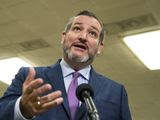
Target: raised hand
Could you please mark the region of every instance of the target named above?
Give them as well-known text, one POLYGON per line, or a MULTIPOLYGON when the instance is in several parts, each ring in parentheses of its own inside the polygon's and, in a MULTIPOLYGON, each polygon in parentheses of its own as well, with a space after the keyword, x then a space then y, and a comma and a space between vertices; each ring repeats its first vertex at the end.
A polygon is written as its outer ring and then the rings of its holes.
POLYGON ((34 68, 29 68, 29 72, 27 77, 23 85, 22 97, 21 98, 20 105, 20 109, 23 116, 27 118, 30 118, 48 110, 51 108, 55 107, 62 103, 63 102, 63 98, 61 96, 61 91, 56 91, 49 94, 45 95, 44 94, 52 89, 51 85, 49 84, 43 84, 43 79, 39 78, 35 79, 36 72, 35 72, 34 68))

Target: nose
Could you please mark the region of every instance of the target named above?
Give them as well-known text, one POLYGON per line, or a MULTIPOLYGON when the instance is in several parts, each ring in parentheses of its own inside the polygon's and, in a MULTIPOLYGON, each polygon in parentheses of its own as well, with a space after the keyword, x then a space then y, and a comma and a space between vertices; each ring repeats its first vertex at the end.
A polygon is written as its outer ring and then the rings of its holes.
POLYGON ((85 31, 81 31, 81 33, 79 35, 79 40, 83 42, 86 42, 87 40, 87 33, 85 31))

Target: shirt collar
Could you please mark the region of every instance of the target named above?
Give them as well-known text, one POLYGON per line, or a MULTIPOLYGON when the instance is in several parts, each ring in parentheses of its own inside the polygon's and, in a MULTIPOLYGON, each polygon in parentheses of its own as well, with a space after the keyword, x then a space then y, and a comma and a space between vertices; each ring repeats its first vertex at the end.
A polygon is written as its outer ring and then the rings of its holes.
MULTIPOLYGON (((74 72, 76 71, 70 67, 67 62, 63 59, 62 59, 60 63, 62 69, 63 77, 67 77, 68 76, 74 72)), ((89 64, 88 66, 87 66, 84 68, 78 71, 81 75, 83 77, 87 80, 89 80, 90 73, 91 67, 89 64)))

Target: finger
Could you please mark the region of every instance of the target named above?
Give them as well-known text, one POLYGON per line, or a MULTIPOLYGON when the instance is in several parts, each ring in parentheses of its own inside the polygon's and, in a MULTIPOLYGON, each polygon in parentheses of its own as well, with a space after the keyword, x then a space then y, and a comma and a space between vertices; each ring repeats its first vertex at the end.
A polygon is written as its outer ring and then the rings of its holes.
POLYGON ((53 92, 45 96, 42 96, 40 99, 41 104, 43 104, 54 100, 62 96, 62 92, 58 90, 58 91, 53 92))
POLYGON ((48 110, 59 105, 63 102, 63 98, 61 97, 57 98, 56 99, 46 103, 42 104, 41 107, 43 109, 48 110))
POLYGON ((22 99, 23 97, 25 101, 32 101, 33 102, 37 96, 34 97, 32 94, 34 93, 35 89, 36 89, 43 84, 43 80, 39 78, 37 80, 36 78, 33 82, 32 80, 28 85, 23 86, 23 90, 22 99))
POLYGON ((58 91, 54 92, 42 97, 37 97, 37 100, 33 102, 35 107, 38 112, 43 112, 50 109, 51 108, 56 106, 62 103, 63 102, 63 98, 61 97, 60 97, 62 93, 60 92, 62 91, 58 91))
POLYGON ((34 89, 34 93, 32 95, 37 97, 40 96, 44 95, 45 93, 52 89, 51 85, 50 84, 47 84, 43 85, 40 87, 36 89, 34 89))
POLYGON ((29 70, 25 83, 28 84, 33 80, 34 80, 36 73, 35 69, 32 67, 30 67, 29 70))
POLYGON ((45 104, 36 105, 35 109, 34 113, 35 111, 35 114, 38 114, 46 111, 61 104, 63 102, 63 98, 61 97, 59 98, 58 98, 55 100, 45 104))
POLYGON ((28 94, 33 92, 34 89, 36 89, 43 84, 43 79, 39 78, 37 79, 36 79, 33 81, 32 81, 29 83, 28 84, 26 87, 26 93, 28 93, 28 94))

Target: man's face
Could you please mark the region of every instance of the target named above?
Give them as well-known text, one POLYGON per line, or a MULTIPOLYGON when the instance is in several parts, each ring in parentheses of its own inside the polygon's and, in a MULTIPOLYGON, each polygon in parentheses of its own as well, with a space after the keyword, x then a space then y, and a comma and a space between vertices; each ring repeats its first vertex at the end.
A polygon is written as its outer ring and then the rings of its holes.
POLYGON ((92 17, 86 16, 81 15, 74 18, 73 22, 70 29, 69 28, 68 32, 64 32, 62 35, 62 40, 61 42, 63 47, 64 53, 65 54, 67 59, 74 60, 77 62, 88 62, 89 60, 93 60, 96 54, 101 52, 101 50, 103 47, 103 43, 101 42, 99 42, 100 33, 102 28, 101 27, 99 23, 96 19, 92 17))

